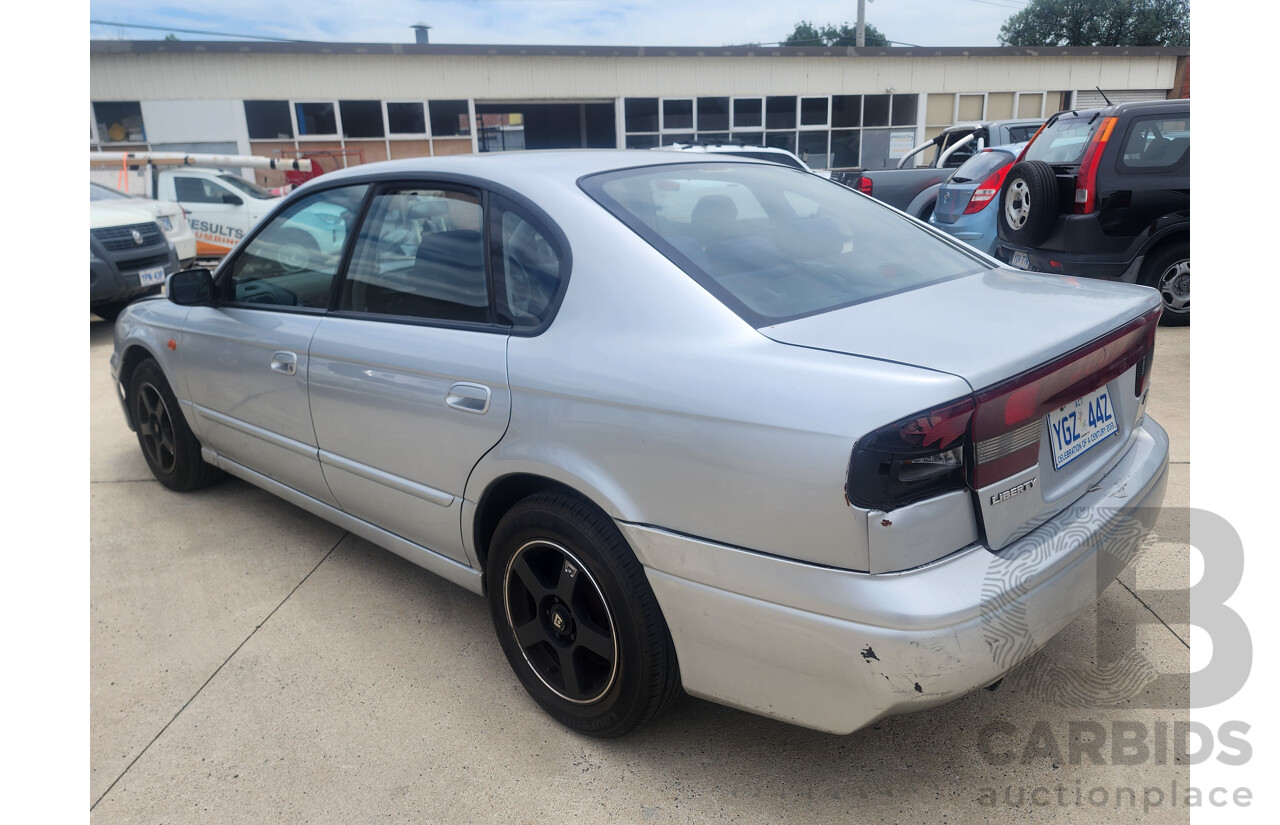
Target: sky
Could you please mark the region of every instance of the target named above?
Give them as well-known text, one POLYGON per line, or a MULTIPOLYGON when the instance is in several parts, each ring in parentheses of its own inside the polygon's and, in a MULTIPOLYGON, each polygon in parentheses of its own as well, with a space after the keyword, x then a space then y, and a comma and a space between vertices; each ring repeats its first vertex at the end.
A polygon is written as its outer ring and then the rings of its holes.
MULTIPOLYGON (((160 0, 154 5, 128 0, 90 0, 90 20, 328 42, 414 42, 413 23, 423 22, 431 26, 431 43, 447 44, 611 45, 626 46, 718 46, 777 42, 789 35, 798 21, 807 20, 817 25, 856 23, 857 0, 814 0, 792 7, 774 0, 522 0, 380 0, 376 3, 354 3, 349 0, 218 0, 160 0)), ((1026 0, 868 0, 865 18, 892 41, 921 46, 996 46, 999 27, 1007 17, 1026 5, 1026 0)), ((162 39, 167 32, 91 24, 90 37, 108 39, 162 39)), ((174 31, 183 40, 227 39, 174 31)))

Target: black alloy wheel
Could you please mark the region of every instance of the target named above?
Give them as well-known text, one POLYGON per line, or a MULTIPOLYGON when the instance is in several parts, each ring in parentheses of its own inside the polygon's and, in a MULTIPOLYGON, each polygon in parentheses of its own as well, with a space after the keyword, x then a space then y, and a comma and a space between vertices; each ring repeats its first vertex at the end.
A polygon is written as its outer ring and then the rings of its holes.
POLYGON ((174 434, 172 417, 158 388, 151 382, 143 382, 138 386, 137 405, 137 421, 139 442, 149 465, 162 474, 173 474, 177 464, 177 447, 174 434))
POLYGON ((681 691, 674 644, 644 570, 610 516, 568 491, 536 493, 516 503, 502 516, 492 537, 485 572, 485 586, 495 630, 511 668, 532 698, 559 723, 586 735, 603 738, 618 737, 658 717, 681 691))
POLYGON ((599 586, 583 563, 567 549, 551 541, 535 540, 523 544, 509 560, 503 582, 506 617, 526 662, 547 688, 569 702, 584 704, 602 699, 617 677, 616 631, 609 610, 599 586))
POLYGON ((167 488, 181 492, 190 491, 206 486, 221 475, 221 471, 203 460, 200 443, 188 426, 170 386, 157 362, 149 358, 136 367, 129 382, 128 401, 139 444, 145 461, 156 479, 167 488))

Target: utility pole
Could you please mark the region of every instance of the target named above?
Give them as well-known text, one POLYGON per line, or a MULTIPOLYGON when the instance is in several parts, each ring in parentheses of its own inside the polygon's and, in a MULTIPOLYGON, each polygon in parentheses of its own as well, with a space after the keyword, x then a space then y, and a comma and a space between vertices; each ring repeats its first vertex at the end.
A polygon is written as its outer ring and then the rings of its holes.
POLYGON ((856 47, 861 48, 865 46, 865 4, 866 0, 858 0, 855 42, 856 47))

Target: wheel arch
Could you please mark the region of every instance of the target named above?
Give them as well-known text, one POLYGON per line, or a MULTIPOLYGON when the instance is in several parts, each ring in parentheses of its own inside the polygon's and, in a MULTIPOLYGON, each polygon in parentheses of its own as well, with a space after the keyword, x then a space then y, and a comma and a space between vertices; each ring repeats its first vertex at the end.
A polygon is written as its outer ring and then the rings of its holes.
POLYGON ((905 211, 913 217, 927 222, 929 216, 924 212, 933 213, 941 187, 941 183, 934 183, 915 196, 905 211))
MULTIPOLYGON (((162 360, 147 347, 140 343, 134 342, 127 346, 120 359, 119 376, 119 382, 127 397, 134 373, 141 363, 149 359, 156 361, 164 372, 164 366, 162 360)), ((127 421, 130 429, 135 431, 136 425, 131 404, 125 403, 125 410, 127 421)), ((170 378, 166 371, 166 379, 170 378)), ((171 388, 174 383, 170 380, 171 388)))
POLYGON ((1187 222, 1172 225, 1157 229, 1147 241, 1139 255, 1147 257, 1157 254, 1167 247, 1177 243, 1190 243, 1190 226, 1187 222))
POLYGON ((580 479, 553 476, 541 469, 530 468, 505 473, 494 477, 485 484, 483 491, 475 500, 474 510, 469 517, 464 509, 464 538, 469 538, 479 570, 483 571, 486 566, 492 538, 501 519, 516 503, 532 495, 543 492, 560 492, 579 499, 598 510, 608 518, 616 519, 618 511, 600 491, 580 479))

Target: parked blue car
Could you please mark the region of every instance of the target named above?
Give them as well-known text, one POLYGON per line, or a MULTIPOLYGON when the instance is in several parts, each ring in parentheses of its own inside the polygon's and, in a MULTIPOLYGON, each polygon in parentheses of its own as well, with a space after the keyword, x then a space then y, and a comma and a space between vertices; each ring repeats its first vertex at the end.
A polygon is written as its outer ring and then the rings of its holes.
POLYGON ((996 222, 998 196, 1006 174, 1022 151, 1026 142, 984 149, 965 161, 940 187, 935 207, 929 219, 930 224, 985 253, 993 256, 998 240, 996 222))

